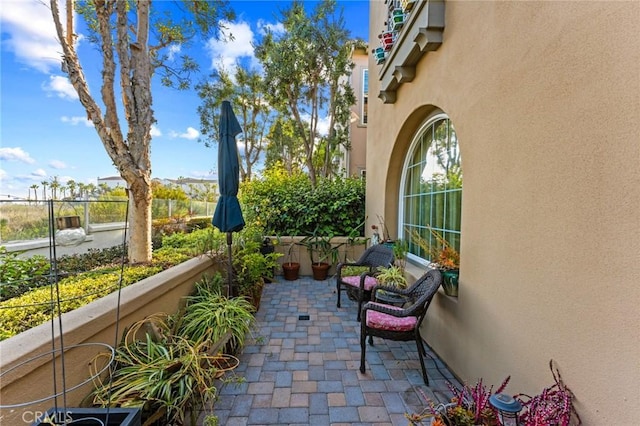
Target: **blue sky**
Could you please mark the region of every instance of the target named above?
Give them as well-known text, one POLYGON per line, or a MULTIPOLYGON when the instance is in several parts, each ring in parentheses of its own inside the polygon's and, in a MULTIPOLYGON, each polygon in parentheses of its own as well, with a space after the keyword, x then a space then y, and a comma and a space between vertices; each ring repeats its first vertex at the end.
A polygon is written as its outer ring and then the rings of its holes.
MULTIPOLYGON (((57 177, 62 184, 72 179, 79 183, 96 183, 97 178, 118 175, 94 129, 86 120, 86 114, 69 82, 60 69, 60 48, 56 41, 50 10, 39 0, 0 0, 0 199, 27 198, 31 184, 39 184, 38 198, 42 190, 41 182, 57 177)), ((153 90, 156 124, 152 130, 151 160, 153 177, 174 179, 179 177, 216 178, 216 148, 207 148, 199 141, 199 120, 196 109, 200 102, 194 90, 180 91, 163 87, 155 80, 153 90)), ((266 26, 278 31, 278 11, 289 6, 290 1, 230 1, 237 16, 236 20, 226 24, 234 37, 233 41, 225 43, 209 39, 197 40, 189 49, 189 54, 198 59, 203 77, 221 64, 232 64, 236 60, 255 61, 251 42, 258 41, 266 26)), ((368 0, 345 0, 337 2, 344 10, 344 18, 352 36, 368 40, 368 0)), ((83 64, 92 93, 98 93, 100 81, 100 59, 89 44, 81 39, 78 49, 80 55, 90 54, 83 64)), ((76 32, 83 33, 78 25, 76 32)), ((315 4, 307 1, 310 8, 315 4)))

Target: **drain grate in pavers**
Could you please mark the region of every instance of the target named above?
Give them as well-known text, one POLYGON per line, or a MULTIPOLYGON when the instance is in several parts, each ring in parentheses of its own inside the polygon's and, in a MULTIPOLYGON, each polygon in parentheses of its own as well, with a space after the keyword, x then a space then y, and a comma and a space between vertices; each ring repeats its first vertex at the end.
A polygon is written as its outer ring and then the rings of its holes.
POLYGON ((298 319, 301 320, 310 320, 310 316, 307 314, 300 314, 299 316, 298 314, 298 319))

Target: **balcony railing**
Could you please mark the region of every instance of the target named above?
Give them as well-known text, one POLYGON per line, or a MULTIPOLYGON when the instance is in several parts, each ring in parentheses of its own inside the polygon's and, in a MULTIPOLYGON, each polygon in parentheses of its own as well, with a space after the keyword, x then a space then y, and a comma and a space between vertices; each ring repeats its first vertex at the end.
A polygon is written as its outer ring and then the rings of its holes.
POLYGON ((445 0, 416 1, 402 27, 396 37, 391 50, 381 67, 379 75, 380 85, 380 91, 378 97, 385 103, 395 103, 398 89, 402 84, 411 82, 416 76, 416 65, 427 52, 436 50, 442 45, 445 22, 445 0))

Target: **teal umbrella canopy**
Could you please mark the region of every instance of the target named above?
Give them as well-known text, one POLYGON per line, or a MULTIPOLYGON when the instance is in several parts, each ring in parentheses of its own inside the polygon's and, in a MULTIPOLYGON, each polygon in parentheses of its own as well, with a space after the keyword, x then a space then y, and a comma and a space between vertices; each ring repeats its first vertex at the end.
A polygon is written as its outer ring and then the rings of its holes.
POLYGON ((220 195, 214 214, 212 222, 221 232, 238 232, 244 228, 245 223, 237 196, 239 185, 239 163, 237 146, 235 137, 243 131, 234 113, 229 101, 223 101, 221 107, 219 130, 218 157, 218 176, 220 195))

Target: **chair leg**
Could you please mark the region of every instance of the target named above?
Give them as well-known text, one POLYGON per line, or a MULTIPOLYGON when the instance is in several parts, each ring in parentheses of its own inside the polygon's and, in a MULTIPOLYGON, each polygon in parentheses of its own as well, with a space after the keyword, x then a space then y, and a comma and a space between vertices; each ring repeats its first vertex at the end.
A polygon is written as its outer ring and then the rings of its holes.
POLYGON ((339 283, 337 285, 337 308, 340 308, 341 306, 340 300, 341 296, 341 287, 339 283))
POLYGON ((361 356, 360 371, 363 375, 365 372, 365 364, 366 342, 366 328, 364 324, 362 322, 361 329, 360 343, 361 347, 361 356))
POLYGON ((422 344, 421 340, 419 336, 420 335, 416 336, 416 343, 420 362, 422 371, 423 379, 426 386, 429 386, 429 384, 426 370, 423 352, 424 348, 422 344))

